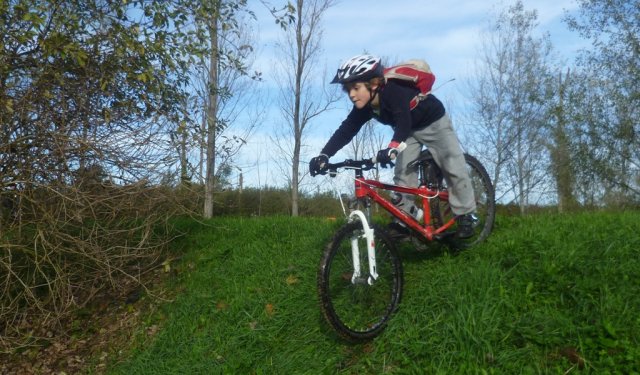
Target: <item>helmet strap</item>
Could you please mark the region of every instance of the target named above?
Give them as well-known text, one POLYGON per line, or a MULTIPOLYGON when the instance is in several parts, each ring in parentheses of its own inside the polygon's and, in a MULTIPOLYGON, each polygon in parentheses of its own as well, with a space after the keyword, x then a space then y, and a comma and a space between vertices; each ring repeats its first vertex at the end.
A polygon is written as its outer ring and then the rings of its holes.
POLYGON ((369 89, 370 95, 370 99, 367 105, 370 107, 372 107, 372 103, 378 94, 380 86, 377 86, 373 91, 370 87, 369 89))

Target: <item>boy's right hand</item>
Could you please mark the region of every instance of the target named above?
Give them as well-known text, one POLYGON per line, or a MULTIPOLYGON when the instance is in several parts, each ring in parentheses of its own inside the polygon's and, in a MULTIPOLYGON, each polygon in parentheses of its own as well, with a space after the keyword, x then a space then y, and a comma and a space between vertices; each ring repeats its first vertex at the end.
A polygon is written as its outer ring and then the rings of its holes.
POLYGON ((309 170, 312 177, 318 174, 326 174, 327 170, 327 166, 329 159, 327 155, 321 154, 313 158, 312 158, 309 164, 309 170))
POLYGON ((388 149, 379 150, 376 156, 371 160, 375 163, 379 163, 383 169, 384 168, 392 167, 396 164, 393 163, 398 154, 398 149, 389 147, 388 149))

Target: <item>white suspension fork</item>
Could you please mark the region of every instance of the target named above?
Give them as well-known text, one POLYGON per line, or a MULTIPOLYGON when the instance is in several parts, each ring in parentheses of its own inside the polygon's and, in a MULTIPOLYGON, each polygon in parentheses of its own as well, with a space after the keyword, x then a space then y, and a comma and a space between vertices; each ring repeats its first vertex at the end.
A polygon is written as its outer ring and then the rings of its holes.
MULTIPOLYGON (((369 275, 366 281, 371 286, 375 280, 377 280, 378 276, 376 268, 375 249, 375 243, 374 230, 369 225, 365 214, 359 210, 354 210, 349 215, 349 221, 352 221, 357 218, 362 224, 364 234, 363 235, 366 241, 369 270, 369 275)), ((362 277, 360 259, 360 250, 358 244, 358 238, 354 236, 351 240, 352 257, 354 270, 351 281, 354 283, 360 282, 362 277)))

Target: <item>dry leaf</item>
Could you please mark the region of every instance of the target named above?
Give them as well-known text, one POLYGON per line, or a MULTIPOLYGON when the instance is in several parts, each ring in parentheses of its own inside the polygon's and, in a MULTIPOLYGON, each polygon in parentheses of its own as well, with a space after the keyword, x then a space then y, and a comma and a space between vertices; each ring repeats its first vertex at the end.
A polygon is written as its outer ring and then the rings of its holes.
POLYGON ((151 325, 151 326, 147 328, 147 335, 149 336, 153 336, 158 332, 159 328, 159 326, 157 325, 151 325))
POLYGON ((273 313, 275 313, 273 304, 269 303, 268 302, 265 306, 265 310, 268 316, 271 317, 275 314, 273 313))
POLYGON ((170 261, 167 259, 162 263, 163 269, 165 273, 169 273, 171 270, 170 261))
POLYGON ((579 369, 583 369, 585 364, 585 360, 584 359, 575 347, 567 347, 562 349, 561 349, 559 353, 566 358, 572 363, 578 366, 579 369))
POLYGON ((223 301, 218 301, 216 305, 216 309, 220 311, 225 310, 228 308, 228 304, 227 303, 223 301))
POLYGON ((298 279, 295 275, 289 275, 286 279, 287 286, 288 285, 292 285, 297 284, 299 280, 298 279))

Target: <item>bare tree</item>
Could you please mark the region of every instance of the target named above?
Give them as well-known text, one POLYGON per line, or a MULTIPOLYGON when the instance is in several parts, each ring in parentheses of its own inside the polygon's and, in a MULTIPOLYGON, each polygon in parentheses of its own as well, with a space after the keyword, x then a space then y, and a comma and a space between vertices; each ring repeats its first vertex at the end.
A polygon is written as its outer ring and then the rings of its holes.
MULTIPOLYGON (((254 17, 247 7, 246 1, 202 0, 196 16, 196 22, 205 26, 210 52, 207 60, 203 62, 198 81, 202 84, 198 92, 196 103, 202 104, 202 124, 199 130, 195 125, 192 132, 195 140, 199 146, 194 150, 200 150, 198 176, 204 176, 205 192, 203 213, 206 218, 213 216, 214 194, 222 177, 231 170, 231 159, 246 142, 247 137, 252 133, 256 120, 244 119, 246 127, 232 129, 241 113, 249 113, 242 99, 250 87, 251 81, 259 78, 259 74, 251 74, 248 70, 253 54, 252 39, 246 16, 254 17)), ((250 102, 255 105, 255 101, 250 102)))
MULTIPOLYGON (((237 155, 248 139, 252 135, 258 120, 265 109, 263 101, 254 94, 261 78, 258 72, 249 72, 249 67, 253 65, 255 58, 253 45, 255 38, 249 23, 249 19, 238 17, 242 20, 238 29, 231 29, 224 27, 218 32, 219 49, 223 54, 219 57, 216 88, 217 92, 215 138, 215 168, 214 175, 220 179, 222 170, 233 163, 233 157, 237 155)), ((207 148, 207 119, 209 106, 205 105, 210 99, 209 82, 211 67, 204 64, 197 74, 197 80, 200 84, 197 90, 196 100, 199 106, 196 111, 203 114, 202 124, 200 130, 196 130, 193 135, 194 143, 193 151, 199 151, 199 155, 192 156, 197 162, 197 166, 192 170, 202 181, 205 175, 203 168, 206 161, 204 155, 207 148)))
POLYGON ((476 67, 475 80, 470 83, 471 100, 474 106, 474 117, 478 122, 475 126, 482 141, 476 147, 484 148, 475 152, 481 155, 495 155, 495 160, 485 160, 493 169, 493 183, 504 196, 511 194, 517 201, 523 213, 526 209, 534 192, 538 197, 541 193, 535 189, 545 185, 546 168, 548 156, 544 149, 544 130, 546 122, 545 91, 551 46, 547 36, 537 38, 532 35, 537 24, 537 13, 533 11, 526 11, 521 1, 517 1, 514 6, 503 12, 491 26, 490 31, 483 43, 481 63, 476 67))
POLYGON ((296 16, 292 27, 285 30, 285 41, 278 45, 283 54, 279 64, 279 71, 278 84, 280 88, 280 107, 288 126, 277 131, 273 139, 285 164, 290 166, 289 183, 291 190, 291 214, 297 217, 299 213, 298 206, 299 186, 304 173, 300 173, 300 159, 304 141, 304 137, 313 119, 330 108, 336 97, 324 92, 324 98, 320 99, 323 93, 318 87, 318 77, 324 76, 317 73, 316 65, 318 57, 321 51, 320 42, 322 37, 321 20, 326 10, 334 4, 335 0, 296 0, 296 16))

